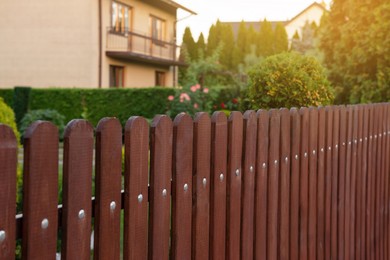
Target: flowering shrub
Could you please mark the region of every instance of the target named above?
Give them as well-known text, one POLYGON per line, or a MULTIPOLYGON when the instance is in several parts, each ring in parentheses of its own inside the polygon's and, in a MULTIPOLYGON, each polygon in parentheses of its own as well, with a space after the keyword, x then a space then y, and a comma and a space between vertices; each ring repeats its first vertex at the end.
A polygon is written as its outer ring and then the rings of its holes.
POLYGON ((226 114, 230 114, 230 111, 238 111, 239 109, 239 99, 237 98, 231 98, 233 99, 226 101, 228 102, 222 102, 218 104, 213 105, 213 111, 223 110, 226 114))
POLYGON ((192 86, 180 88, 175 95, 168 96, 169 103, 167 113, 171 118, 175 117, 178 113, 185 112, 193 116, 195 113, 200 111, 211 112, 211 102, 212 98, 210 96, 208 88, 203 88, 201 85, 197 84, 192 86))

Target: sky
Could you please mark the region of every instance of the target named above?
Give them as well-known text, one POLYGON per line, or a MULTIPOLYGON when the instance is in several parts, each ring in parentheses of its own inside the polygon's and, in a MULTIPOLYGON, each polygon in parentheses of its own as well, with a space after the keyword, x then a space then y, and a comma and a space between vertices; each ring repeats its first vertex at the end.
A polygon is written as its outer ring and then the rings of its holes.
MULTIPOLYGON (((219 19, 223 22, 231 21, 239 21, 243 20, 248 21, 258 21, 266 19, 270 21, 284 21, 292 18, 314 2, 314 0, 176 0, 174 1, 196 12, 199 15, 193 15, 189 16, 189 13, 179 10, 178 13, 178 20, 180 20, 177 24, 177 42, 180 44, 182 40, 182 36, 186 26, 190 27, 193 36, 196 42, 200 33, 203 32, 206 40, 210 26, 219 19)), ((331 0, 326 0, 324 1, 327 5, 329 7, 331 0)), ((317 0, 320 4, 321 0, 317 0)))

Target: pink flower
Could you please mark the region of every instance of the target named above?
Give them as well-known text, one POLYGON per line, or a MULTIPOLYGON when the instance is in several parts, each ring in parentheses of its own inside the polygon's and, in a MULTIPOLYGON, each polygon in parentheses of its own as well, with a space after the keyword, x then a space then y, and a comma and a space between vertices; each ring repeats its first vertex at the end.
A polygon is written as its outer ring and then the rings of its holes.
POLYGON ((195 87, 196 89, 200 89, 201 88, 200 84, 196 84, 195 87))
POLYGON ((183 101, 185 100, 190 101, 191 100, 190 96, 186 93, 181 93, 180 96, 180 100, 184 100, 183 101))
POLYGON ((238 99, 237 98, 233 98, 232 101, 233 104, 237 104, 238 103, 238 99))
POLYGON ((197 103, 196 103, 192 106, 196 109, 199 107, 197 103))
POLYGON ((209 91, 209 89, 208 88, 204 88, 203 91, 204 93, 208 93, 209 91))
POLYGON ((169 95, 168 98, 169 101, 173 101, 174 100, 174 96, 173 95, 169 95))
POLYGON ((222 109, 225 109, 226 107, 224 103, 223 102, 220 104, 222 109))
POLYGON ((191 86, 190 90, 193 92, 196 92, 197 89, 196 86, 191 86))

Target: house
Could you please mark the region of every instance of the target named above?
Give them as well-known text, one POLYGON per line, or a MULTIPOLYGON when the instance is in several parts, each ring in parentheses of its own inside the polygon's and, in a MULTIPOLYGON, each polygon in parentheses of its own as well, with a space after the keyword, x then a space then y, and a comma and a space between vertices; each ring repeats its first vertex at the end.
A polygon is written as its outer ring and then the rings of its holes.
POLYGON ((55 0, 0 0, 0 87, 26 86, 39 87, 76 87, 89 88, 167 86, 174 86, 177 81, 177 66, 185 65, 178 60, 178 47, 176 43, 176 37, 177 9, 182 9, 192 14, 196 13, 170 0, 69 0, 65 1, 55 0))
MULTIPOLYGON (((302 35, 302 29, 307 21, 309 23, 315 22, 318 26, 320 23, 320 21, 323 14, 327 10, 324 3, 313 2, 312 4, 307 7, 298 14, 291 19, 286 21, 269 21, 274 29, 277 23, 282 23, 284 26, 288 36, 290 42, 297 31, 301 39, 302 35)), ((223 24, 230 24, 232 27, 234 35, 237 36, 239 28, 240 22, 223 22, 223 24)), ((257 31, 259 31, 261 23, 258 21, 254 22, 248 21, 244 21, 248 28, 251 26, 257 31)))

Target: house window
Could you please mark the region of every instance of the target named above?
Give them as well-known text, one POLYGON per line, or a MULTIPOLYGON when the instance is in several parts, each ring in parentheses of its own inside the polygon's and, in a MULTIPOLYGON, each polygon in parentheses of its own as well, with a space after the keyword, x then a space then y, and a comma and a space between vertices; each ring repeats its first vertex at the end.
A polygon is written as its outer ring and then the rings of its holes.
POLYGON ((154 43, 164 41, 165 39, 165 21, 161 19, 154 16, 150 16, 151 34, 152 40, 153 38, 154 43))
POLYGON ((124 87, 124 67, 120 66, 116 66, 110 65, 110 88, 115 88, 124 87))
POLYGON ((158 86, 165 86, 165 83, 166 73, 161 71, 156 71, 155 76, 155 85, 158 86))
POLYGON ((132 8, 131 7, 121 3, 114 1, 112 3, 111 26, 113 31, 122 33, 127 32, 131 29, 132 8))

